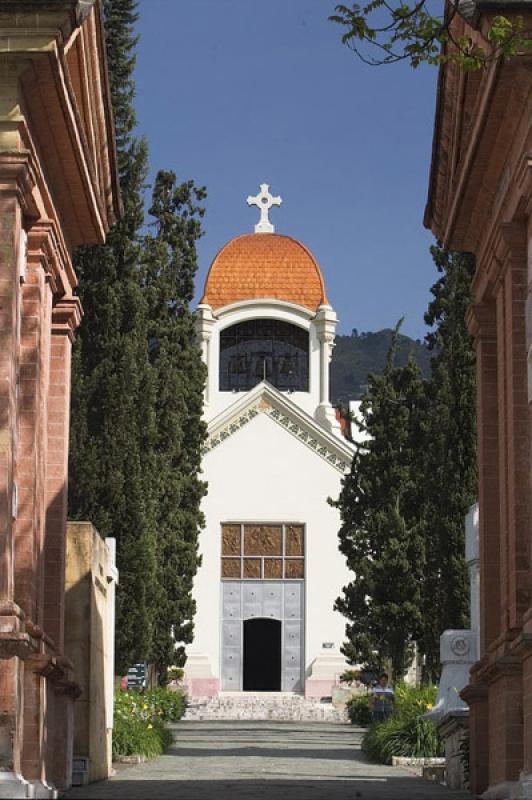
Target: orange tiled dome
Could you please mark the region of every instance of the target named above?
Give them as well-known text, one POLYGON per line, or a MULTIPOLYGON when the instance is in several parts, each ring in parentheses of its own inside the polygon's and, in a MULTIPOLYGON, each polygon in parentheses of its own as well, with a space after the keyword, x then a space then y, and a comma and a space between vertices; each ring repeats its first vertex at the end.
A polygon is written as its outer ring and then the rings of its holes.
POLYGON ((233 239, 222 248, 214 259, 207 277, 202 303, 210 305, 214 309, 242 300, 274 298, 305 306, 312 310, 327 302, 323 278, 317 262, 305 246, 291 237, 270 233, 245 234, 233 239))

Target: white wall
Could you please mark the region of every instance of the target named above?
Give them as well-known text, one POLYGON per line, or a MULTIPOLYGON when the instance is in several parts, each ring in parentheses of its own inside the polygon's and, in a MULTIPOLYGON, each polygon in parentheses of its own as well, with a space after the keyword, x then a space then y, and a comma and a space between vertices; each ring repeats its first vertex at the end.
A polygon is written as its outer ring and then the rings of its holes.
POLYGON ((291 435, 265 414, 260 414, 205 456, 203 469, 209 488, 203 504, 207 525, 200 537, 200 549, 203 561, 195 581, 194 594, 197 604, 194 643, 186 649, 189 655, 208 655, 214 676, 219 677, 220 624, 220 587, 221 523, 226 521, 251 522, 298 522, 306 524, 306 637, 305 662, 307 670, 316 656, 335 654, 344 640, 345 620, 332 606, 350 576, 338 547, 339 512, 327 504, 327 496, 336 498, 340 490, 341 473, 291 435), (334 650, 322 650, 323 642, 335 642, 334 650))

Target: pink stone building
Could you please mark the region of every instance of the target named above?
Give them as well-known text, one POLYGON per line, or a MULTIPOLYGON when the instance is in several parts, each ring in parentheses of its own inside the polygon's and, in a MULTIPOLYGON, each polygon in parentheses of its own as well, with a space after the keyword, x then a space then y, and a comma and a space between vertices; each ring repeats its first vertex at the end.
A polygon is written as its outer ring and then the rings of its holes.
MULTIPOLYGON (((478 441, 480 525, 480 658, 471 671, 470 685, 461 694, 470 706, 471 790, 488 798, 530 797, 532 789, 532 615, 530 553, 531 534, 530 415, 532 396, 532 114, 532 57, 523 55, 503 63, 494 60, 482 70, 467 73, 451 62, 440 68, 430 189, 425 223, 448 248, 475 253, 474 301, 467 319, 476 344, 478 393, 478 441)), ((522 15, 527 31, 532 31, 532 3, 497 0, 469 0, 460 4, 451 25, 454 33, 485 45, 490 22, 495 14, 522 15)))
POLYGON ((76 280, 71 259, 74 246, 102 242, 120 207, 114 151, 113 127, 105 60, 100 0, 0 0, 0 797, 51 796, 51 787, 64 788, 69 784, 71 768, 73 702, 79 691, 70 663, 64 656, 64 597, 71 340, 83 312, 75 293, 76 280))

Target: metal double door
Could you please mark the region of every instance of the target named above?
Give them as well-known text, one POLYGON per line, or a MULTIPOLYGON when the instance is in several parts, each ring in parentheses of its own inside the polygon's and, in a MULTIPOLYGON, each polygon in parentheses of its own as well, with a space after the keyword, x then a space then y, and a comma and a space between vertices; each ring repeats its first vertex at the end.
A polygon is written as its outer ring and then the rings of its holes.
POLYGON ((242 691, 243 663, 243 635, 244 621, 259 618, 279 620, 282 626, 281 637, 281 690, 289 692, 303 691, 304 651, 304 581, 222 581, 221 658, 221 691, 242 691))

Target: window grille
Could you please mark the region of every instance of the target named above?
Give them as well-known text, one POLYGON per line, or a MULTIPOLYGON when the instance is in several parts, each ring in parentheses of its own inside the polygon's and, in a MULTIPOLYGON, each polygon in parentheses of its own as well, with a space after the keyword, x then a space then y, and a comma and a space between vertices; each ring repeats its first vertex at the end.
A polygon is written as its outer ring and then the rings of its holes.
POLYGON ((309 391, 309 339, 308 332, 298 326, 279 320, 257 319, 236 324, 221 331, 220 338, 219 382, 220 391, 247 391, 265 379, 281 391, 309 391))

